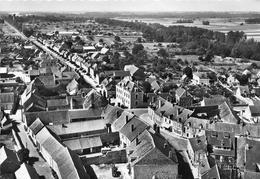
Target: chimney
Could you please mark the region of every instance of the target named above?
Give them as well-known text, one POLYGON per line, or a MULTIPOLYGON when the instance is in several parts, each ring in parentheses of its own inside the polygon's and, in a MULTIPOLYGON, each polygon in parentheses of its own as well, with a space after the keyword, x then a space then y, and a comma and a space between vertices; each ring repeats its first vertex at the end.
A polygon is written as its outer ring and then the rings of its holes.
POLYGON ((135 144, 136 146, 140 143, 139 142, 138 136, 135 140, 135 144))
POLYGON ((182 112, 180 108, 178 108, 177 113, 177 115, 180 115, 182 112))
POLYGON ((125 116, 126 124, 128 123, 128 115, 125 116))
POLYGON ((160 126, 157 126, 157 129, 156 131, 159 135, 160 133, 160 126))
POLYGON ((159 108, 163 107, 162 106, 162 102, 159 98, 159 108))
POLYGON ((91 96, 91 107, 94 108, 94 93, 92 93, 91 96))
POLYGON ((171 159, 173 159, 173 152, 171 151, 169 151, 168 157, 171 159))
POLYGON ((153 125, 153 129, 156 133, 157 129, 157 124, 155 122, 153 125))
POLYGON ((106 124, 107 130, 107 132, 110 133, 112 132, 111 126, 112 125, 108 123, 106 124))
POLYGON ((133 123, 131 126, 131 132, 135 131, 133 130, 135 129, 133 123))
POLYGON ((167 149, 168 145, 167 143, 164 143, 164 149, 167 149))
POLYGON ((120 117, 120 113, 117 109, 116 114, 118 119, 120 117))

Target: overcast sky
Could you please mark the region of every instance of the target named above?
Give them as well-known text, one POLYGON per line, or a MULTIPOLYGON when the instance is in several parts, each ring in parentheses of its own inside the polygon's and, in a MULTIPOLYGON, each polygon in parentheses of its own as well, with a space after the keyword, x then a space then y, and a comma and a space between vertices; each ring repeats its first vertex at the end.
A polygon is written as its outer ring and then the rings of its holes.
POLYGON ((58 11, 60 12, 65 11, 260 11, 260 0, 0 0, 0 11, 58 11))

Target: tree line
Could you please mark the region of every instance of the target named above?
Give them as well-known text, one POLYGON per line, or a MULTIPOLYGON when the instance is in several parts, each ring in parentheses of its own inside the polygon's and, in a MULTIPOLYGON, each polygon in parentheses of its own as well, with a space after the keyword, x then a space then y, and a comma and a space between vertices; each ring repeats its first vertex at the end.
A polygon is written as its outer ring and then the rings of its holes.
POLYGON ((229 31, 226 35, 223 33, 206 29, 195 27, 175 26, 171 26, 167 27, 157 23, 153 24, 148 24, 141 22, 134 22, 122 21, 113 19, 101 18, 97 18, 96 21, 101 24, 106 24, 111 26, 115 26, 128 27, 134 30, 143 32, 143 37, 149 42, 172 42, 179 43, 182 50, 186 54, 192 54, 197 53, 197 55, 201 55, 206 54, 208 50, 215 55, 224 56, 224 57, 228 56, 240 58, 246 58, 254 60, 260 60, 260 43, 252 39, 247 39, 246 34, 242 31, 229 31))

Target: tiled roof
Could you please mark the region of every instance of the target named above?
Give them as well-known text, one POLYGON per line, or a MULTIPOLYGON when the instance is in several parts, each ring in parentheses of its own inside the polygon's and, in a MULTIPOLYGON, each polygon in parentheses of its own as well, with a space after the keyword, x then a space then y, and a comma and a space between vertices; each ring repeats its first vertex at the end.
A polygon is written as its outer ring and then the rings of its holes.
POLYGON ((53 107, 51 106, 56 107, 63 106, 67 106, 69 103, 67 98, 62 98, 64 99, 48 99, 47 102, 47 106, 49 107, 53 107))
POLYGON ((202 175, 201 179, 214 179, 212 178, 217 179, 221 179, 220 176, 219 171, 217 165, 214 166, 208 171, 202 175))
POLYGON ((66 87, 68 92, 70 92, 78 87, 78 83, 74 78, 66 87))
POLYGON ((134 117, 134 114, 131 113, 124 110, 120 116, 120 117, 115 120, 112 124, 113 127, 115 131, 117 131, 121 130, 121 129, 126 123, 126 118, 128 118, 128 120, 129 120, 134 117))
POLYGON ((40 76, 38 77, 41 82, 45 85, 48 86, 55 85, 55 83, 54 76, 52 75, 42 75, 44 76, 40 76))
POLYGON ((174 165, 178 163, 175 151, 175 149, 170 146, 165 139, 164 139, 160 136, 155 136, 158 135, 153 132, 155 131, 149 130, 145 130, 143 133, 138 136, 138 146, 134 140, 131 144, 127 149, 129 151, 133 151, 131 155, 130 153, 129 159, 134 159, 134 161, 132 161, 132 165, 151 165, 155 164, 159 166, 162 165, 174 165), (171 160, 168 156, 170 151, 172 152, 172 158, 171 160), (164 148, 165 144, 167 144, 167 148, 164 148))
POLYGON ((131 81, 127 78, 122 79, 117 85, 118 86, 119 86, 130 92, 132 92, 136 87, 140 93, 140 91, 138 87, 135 83, 131 81))
POLYGON ((32 122, 38 118, 45 124, 53 123, 56 124, 69 123, 70 121, 69 115, 68 114, 68 110, 62 110, 60 111, 51 111, 33 112, 26 112, 24 113, 26 118, 27 124, 28 126, 32 124, 32 122))
POLYGON ((190 127, 198 129, 202 127, 202 129, 206 129, 207 124, 211 123, 210 122, 210 120, 206 119, 202 119, 193 117, 189 117, 191 118, 188 118, 186 122, 183 124, 186 126, 190 126, 190 127))
POLYGON ((229 103, 229 100, 223 96, 219 95, 221 96, 215 96, 212 98, 204 98, 205 107, 206 106, 213 106, 218 105, 216 106, 223 104, 221 103, 225 102, 229 103))
POLYGON ((53 125, 48 125, 48 128, 53 132, 58 135, 73 134, 77 133, 88 132, 92 131, 101 130, 105 129, 106 125, 104 122, 105 121, 101 119, 99 120, 91 120, 79 122, 74 122, 65 124, 65 126, 61 124, 53 125))
POLYGON ((149 127, 146 123, 142 122, 138 117, 134 117, 128 121, 120 130, 119 132, 126 136, 127 139, 128 137, 128 140, 132 141, 140 134, 146 129, 149 127))
POLYGON ((89 179, 87 173, 83 172, 83 167, 80 161, 80 160, 75 159, 79 156, 76 156, 59 142, 59 141, 54 138, 48 130, 44 127, 36 136, 36 139, 57 164, 59 171, 60 174, 62 179, 89 179), (72 158, 77 157, 74 159, 72 158))
POLYGON ((83 137, 78 139, 74 139, 63 141, 64 144, 72 150, 78 150, 87 149, 95 147, 102 147, 103 145, 101 140, 99 136, 96 136, 92 137, 83 137))
POLYGON ((234 111, 230 108, 226 102, 225 102, 220 105, 219 106, 219 115, 222 121, 225 123, 238 124, 240 121, 240 119, 234 111))
POLYGON ((29 127, 32 131, 32 132, 35 136, 44 126, 44 125, 38 117, 29 127))
POLYGON ((250 112, 251 110, 251 115, 254 116, 260 116, 260 106, 249 106, 250 112))
POLYGON ((124 110, 121 108, 117 106, 113 106, 109 104, 104 108, 103 107, 102 113, 101 115, 106 122, 107 123, 112 124, 119 116, 120 118, 120 116, 124 110))
POLYGON ((195 154, 196 150, 197 151, 205 152, 205 154, 207 150, 206 137, 207 136, 199 136, 201 137, 190 138, 188 139, 195 154))

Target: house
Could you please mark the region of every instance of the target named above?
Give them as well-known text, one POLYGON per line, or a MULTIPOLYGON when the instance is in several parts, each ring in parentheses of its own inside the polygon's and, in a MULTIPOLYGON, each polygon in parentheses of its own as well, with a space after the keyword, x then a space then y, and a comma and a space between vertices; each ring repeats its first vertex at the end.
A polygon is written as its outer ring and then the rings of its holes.
POLYGON ((136 80, 144 80, 145 78, 145 72, 144 74, 143 70, 140 69, 134 65, 127 65, 124 67, 124 71, 129 71, 132 77, 136 80))
MULTIPOLYGON (((191 138, 188 139, 188 143, 187 152, 186 150, 189 159, 190 159, 191 164, 195 166, 200 164, 203 160, 204 159, 208 160, 207 159, 206 152, 207 154, 207 144, 206 137, 205 135, 203 136, 191 138)), ((210 168, 208 162, 206 162, 207 167, 208 169, 210 168)))
POLYGON ((23 97, 22 101, 24 107, 24 110, 27 112, 44 111, 46 110, 47 104, 46 100, 40 96, 35 87, 31 87, 33 88, 26 88, 29 89, 25 91, 23 95, 24 95, 24 99, 23 97))
POLYGON ((223 123, 238 124, 239 124, 241 120, 238 116, 231 108, 226 102, 225 102, 220 105, 219 104, 218 110, 219 108, 219 115, 220 119, 223 123))
POLYGON ((121 146, 124 148, 128 147, 133 140, 140 134, 149 127, 146 123, 142 122, 138 117, 134 116, 133 118, 127 120, 127 118, 126 117, 125 125, 119 130, 120 142, 121 146))
POLYGON ((200 72, 196 72, 194 73, 193 74, 193 78, 192 80, 195 85, 199 85, 197 84, 204 85, 210 85, 210 79, 207 74, 208 73, 200 72))
POLYGON ((114 78, 108 77, 104 79, 101 83, 101 93, 104 97, 108 97, 111 98, 116 97, 116 85, 117 83, 114 78))
POLYGON ((6 111, 2 110, 4 109, 0 109, 0 133, 1 135, 2 131, 5 131, 11 129, 12 125, 12 122, 8 114, 4 112, 6 111))
POLYGON ((175 150, 162 136, 151 129, 149 129, 141 133, 130 145, 127 149, 128 157, 128 177, 133 179, 144 178, 151 178, 155 177, 160 178, 178 178, 178 161, 175 150))
POLYGON ((240 82, 236 79, 235 75, 232 74, 231 73, 227 79, 227 83, 228 85, 232 85, 235 86, 240 84, 240 82))
POLYGON ((79 86, 78 82, 74 79, 66 86, 67 91, 69 94, 70 95, 75 95, 78 91, 79 90, 78 87, 79 86))
POLYGON ((203 119, 194 117, 190 117, 185 121, 183 131, 183 136, 189 138, 189 137, 193 138, 197 136, 204 136, 205 134, 205 130, 210 122, 211 121, 207 119, 203 119))
POLYGON ((206 130, 206 134, 207 142, 211 147, 209 154, 214 157, 218 164, 219 163, 225 163, 225 167, 224 165, 222 165, 221 169, 223 169, 222 167, 224 167, 228 170, 233 168, 235 164, 234 162, 235 154, 235 140, 234 133, 225 132, 213 131, 206 130))
POLYGON ((72 71, 59 71, 53 74, 55 78, 55 84, 63 84, 67 85, 68 84, 74 79, 78 80, 80 78, 78 74, 76 72, 72 71))
POLYGON ((243 112, 243 117, 244 117, 249 121, 252 123, 258 123, 260 119, 260 106, 250 106, 252 105, 249 106, 246 108, 244 114, 243 112))
POLYGON ((150 116, 153 122, 157 124, 157 125, 166 129, 180 136, 183 136, 183 132, 184 124, 191 115, 194 112, 188 109, 175 105, 160 97, 159 97, 157 101, 151 104, 148 108, 148 113, 150 116))
POLYGON ((222 179, 220 176, 219 170, 217 165, 215 165, 207 171, 203 174, 202 173, 201 179, 222 179))
POLYGON ((260 159, 258 153, 258 152, 260 148, 260 142, 257 140, 252 139, 244 137, 239 137, 241 138, 237 138, 237 157, 236 164, 240 169, 244 171, 243 178, 246 179, 258 178, 260 177, 259 164, 260 159))
POLYGON ((69 139, 64 140, 63 143, 64 144, 74 152, 80 155, 84 155, 89 154, 101 152, 101 148, 103 147, 103 144, 101 140, 100 136, 90 136, 88 137, 81 137, 77 138, 69 139))
POLYGON ((185 89, 181 87, 177 89, 175 93, 176 103, 181 106, 183 107, 187 107, 185 108, 192 106, 193 102, 193 98, 191 94, 185 89))
POLYGON ((15 173, 15 175, 16 179, 40 179, 40 178, 36 171, 34 167, 28 164, 24 163, 22 163, 20 167, 15 173))
POLYGON ((1 146, 0 151, 0 172, 1 170, 0 176, 6 174, 12 174, 18 170, 20 166, 20 163, 17 156, 15 152, 11 150, 4 146, 1 146))
POLYGON ((221 95, 215 95, 211 98, 203 98, 203 100, 201 102, 201 106, 218 106, 225 102, 227 102, 227 104, 230 104, 229 99, 221 95))
POLYGON ((83 105, 84 109, 96 108, 96 109, 105 107, 108 103, 108 100, 107 102, 106 97, 100 95, 96 90, 92 89, 85 97, 85 100, 83 105))
POLYGON ((69 149, 61 144, 49 131, 46 127, 43 127, 36 135, 34 134, 36 136, 37 146, 44 159, 45 159, 50 166, 56 173, 59 178, 68 179, 74 178, 77 179, 89 179, 89 177, 82 165, 81 161, 77 155, 69 149))
POLYGON ((134 117, 135 115, 130 112, 129 112, 125 110, 120 114, 122 115, 118 115, 121 113, 118 112, 116 120, 113 121, 111 126, 111 130, 114 132, 116 132, 120 131, 122 127, 126 124, 126 121, 128 121, 134 117))
POLYGON ((124 78, 124 79, 119 82, 116 86, 116 100, 119 106, 120 105, 130 109, 133 108, 141 108, 146 107, 148 106, 150 102, 155 101, 155 100, 157 97, 156 93, 150 92, 145 93, 140 87, 138 83, 132 81, 127 77, 124 78))
POLYGON ((67 96, 64 99, 64 97, 56 99, 47 99, 47 107, 48 111, 55 110, 66 109, 70 109, 70 102, 67 96))
POLYGON ((15 99, 15 93, 13 92, 5 93, 1 92, 0 95, 0 107, 1 107, 5 110, 12 110, 14 105, 15 99))
POLYGON ((248 97, 248 96, 250 93, 248 85, 244 85, 246 86, 239 86, 236 91, 236 95, 242 97, 248 97))

